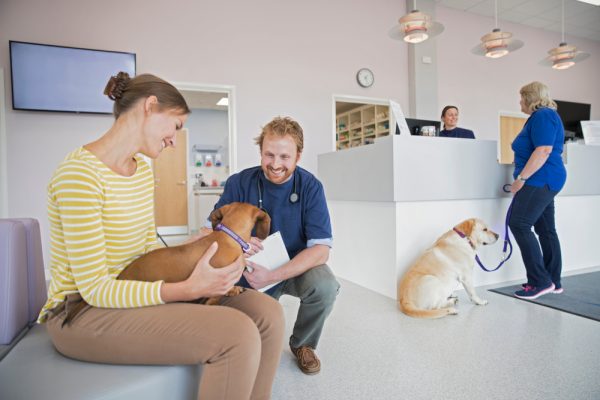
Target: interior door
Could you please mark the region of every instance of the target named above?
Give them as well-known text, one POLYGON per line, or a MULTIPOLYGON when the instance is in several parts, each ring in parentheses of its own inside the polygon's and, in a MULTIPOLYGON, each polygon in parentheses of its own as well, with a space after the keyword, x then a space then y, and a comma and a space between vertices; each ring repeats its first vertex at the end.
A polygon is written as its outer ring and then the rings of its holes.
POLYGON ((506 116, 500 115, 500 164, 512 164, 514 161, 514 154, 512 150, 511 145, 516 136, 520 133, 527 119, 526 117, 506 116))
POLYGON ((158 158, 154 161, 155 193, 155 215, 156 223, 159 233, 168 235, 171 234, 188 234, 188 205, 187 164, 188 145, 187 143, 188 133, 186 129, 182 129, 181 131, 177 132, 175 148, 171 147, 164 149, 158 158))

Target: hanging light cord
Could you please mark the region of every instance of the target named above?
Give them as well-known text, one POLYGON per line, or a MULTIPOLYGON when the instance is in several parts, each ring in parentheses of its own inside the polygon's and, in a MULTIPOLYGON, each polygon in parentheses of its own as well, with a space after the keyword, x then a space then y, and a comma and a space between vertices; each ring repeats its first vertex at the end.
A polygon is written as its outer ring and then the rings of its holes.
POLYGON ((565 20, 564 13, 564 0, 562 0, 562 25, 561 23, 562 29, 562 39, 561 43, 564 43, 565 41, 565 35, 564 18, 565 20))
POLYGON ((495 0, 495 28, 498 28, 498 17, 497 4, 497 0, 495 0))

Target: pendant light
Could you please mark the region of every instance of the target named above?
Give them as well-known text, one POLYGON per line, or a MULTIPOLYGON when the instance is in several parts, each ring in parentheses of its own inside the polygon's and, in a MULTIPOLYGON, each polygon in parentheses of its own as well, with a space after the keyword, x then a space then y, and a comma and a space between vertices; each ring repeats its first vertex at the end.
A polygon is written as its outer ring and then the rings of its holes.
POLYGON ((545 66, 550 66, 554 69, 560 70, 567 69, 575 65, 576 62, 580 62, 588 58, 590 54, 579 51, 575 46, 569 45, 565 42, 564 13, 564 0, 562 0, 562 39, 558 47, 553 48, 548 51, 549 56, 540 63, 545 66))
POLYGON ((481 37, 481 43, 474 47, 471 51, 473 54, 485 56, 491 58, 499 58, 504 56, 513 51, 520 49, 524 44, 522 41, 512 38, 512 33, 501 31, 498 27, 498 23, 497 0, 495 0, 495 28, 489 33, 481 37))
POLYGON ((415 44, 420 43, 430 38, 438 35, 444 30, 444 26, 441 24, 432 20, 430 16, 418 10, 416 6, 416 0, 413 1, 414 9, 410 13, 405 15, 399 19, 399 24, 390 29, 389 36, 394 39, 406 41, 408 43, 415 44))

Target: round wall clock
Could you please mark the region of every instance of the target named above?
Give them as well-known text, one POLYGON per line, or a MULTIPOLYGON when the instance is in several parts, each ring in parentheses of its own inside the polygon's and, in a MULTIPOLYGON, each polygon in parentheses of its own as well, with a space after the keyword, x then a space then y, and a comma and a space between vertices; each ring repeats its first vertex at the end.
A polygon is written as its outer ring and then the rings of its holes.
POLYGON ((359 85, 366 88, 366 87, 370 87, 374 82, 374 75, 372 71, 370 69, 366 68, 362 68, 357 72, 356 77, 357 81, 359 85))

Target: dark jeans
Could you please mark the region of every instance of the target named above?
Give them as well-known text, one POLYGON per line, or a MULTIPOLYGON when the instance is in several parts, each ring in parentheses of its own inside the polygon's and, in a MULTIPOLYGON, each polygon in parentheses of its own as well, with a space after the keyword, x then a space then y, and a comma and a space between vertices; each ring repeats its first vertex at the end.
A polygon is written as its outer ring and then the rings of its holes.
POLYGON ((560 243, 555 226, 555 215, 554 198, 558 192, 550 190, 548 186, 536 187, 526 185, 514 195, 512 212, 509 222, 509 226, 520 249, 527 274, 527 284, 543 289, 553 283, 559 288, 561 284, 561 276, 562 264, 560 243), (540 242, 531 230, 533 226, 540 242))
MULTIPOLYGON (((298 276, 284 281, 265 292, 277 300, 285 294, 300 298, 300 305, 290 341, 290 345, 295 348, 302 346, 309 346, 316 349, 326 320, 333 308, 340 286, 328 265, 324 264, 314 267, 298 276)), ((238 285, 250 287, 243 276, 238 285)))

